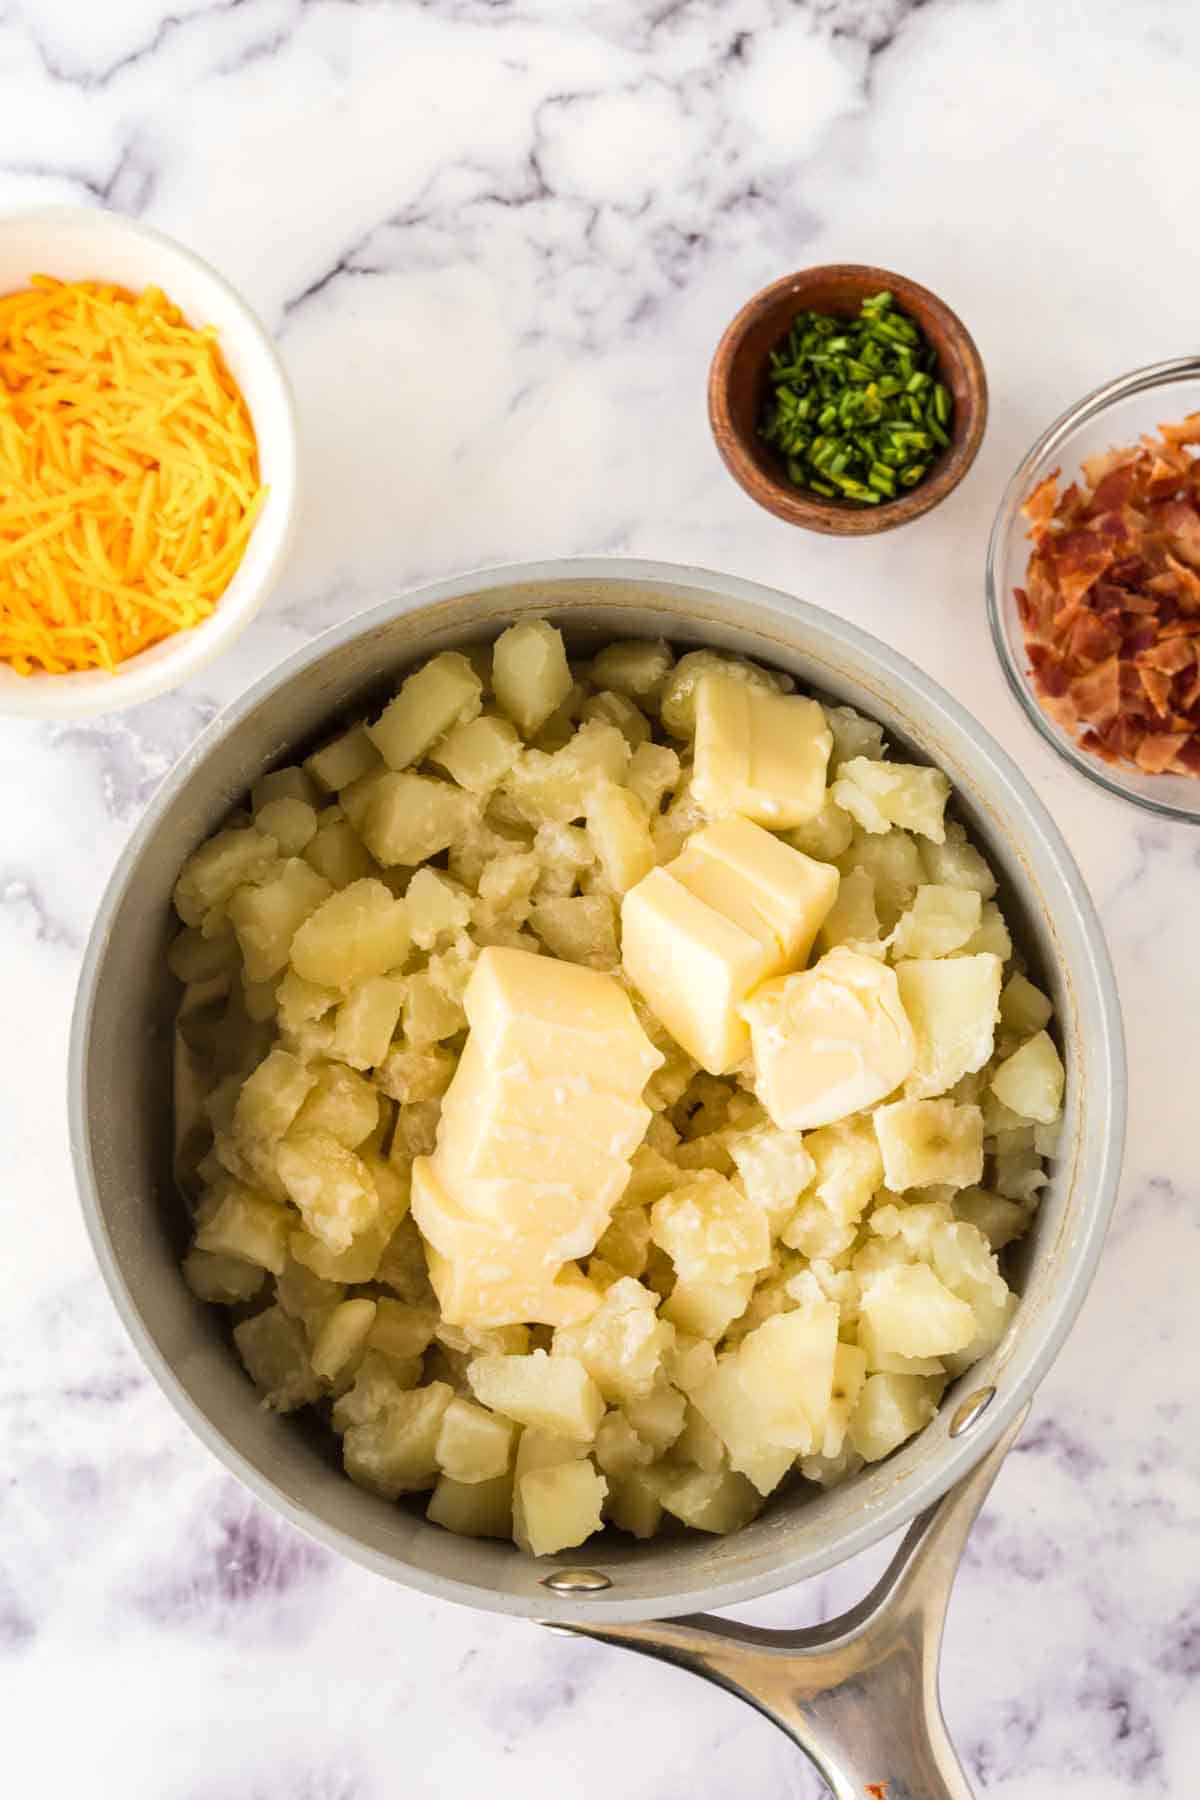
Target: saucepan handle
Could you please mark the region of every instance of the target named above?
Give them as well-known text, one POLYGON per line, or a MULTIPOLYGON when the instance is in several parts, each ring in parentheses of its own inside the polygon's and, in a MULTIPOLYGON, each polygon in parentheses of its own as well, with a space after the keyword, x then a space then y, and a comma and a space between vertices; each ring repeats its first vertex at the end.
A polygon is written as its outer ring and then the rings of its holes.
POLYGON ((972 1800, 972 1789, 947 1733, 940 1705, 938 1670, 943 1625, 958 1563, 973 1522, 1027 1415, 1027 1407, 967 1477, 913 1523, 884 1576, 865 1599, 843 1616, 818 1627, 791 1632, 764 1630, 706 1615, 635 1625, 568 1624, 562 1629, 638 1651, 698 1674, 748 1702, 782 1729, 805 1751, 839 1800, 972 1800))

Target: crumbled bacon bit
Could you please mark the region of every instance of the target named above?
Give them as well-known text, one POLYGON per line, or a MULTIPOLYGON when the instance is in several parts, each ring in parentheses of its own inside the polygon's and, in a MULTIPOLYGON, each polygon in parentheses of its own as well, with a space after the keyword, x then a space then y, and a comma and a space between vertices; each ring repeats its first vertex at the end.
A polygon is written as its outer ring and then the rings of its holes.
POLYGON ((1033 547, 1023 587, 1015 590, 1034 687, 1045 710, 1087 750, 1108 762, 1132 765, 1142 772, 1200 776, 1200 459, 1188 447, 1200 445, 1200 411, 1127 449, 1115 449, 1084 460, 1082 478, 1059 495, 1057 469, 1038 484, 1023 506, 1033 547))

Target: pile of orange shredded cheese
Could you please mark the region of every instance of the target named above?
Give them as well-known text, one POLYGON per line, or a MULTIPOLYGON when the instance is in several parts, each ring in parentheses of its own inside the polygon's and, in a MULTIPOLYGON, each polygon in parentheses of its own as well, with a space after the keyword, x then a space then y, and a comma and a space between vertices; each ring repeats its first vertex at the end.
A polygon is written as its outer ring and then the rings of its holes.
POLYGON ((210 616, 241 560, 267 491, 260 485, 255 435, 244 400, 221 356, 213 328, 193 329, 159 288, 134 294, 115 285, 34 276, 29 289, 0 297, 0 658, 22 674, 114 668, 121 661, 210 616))

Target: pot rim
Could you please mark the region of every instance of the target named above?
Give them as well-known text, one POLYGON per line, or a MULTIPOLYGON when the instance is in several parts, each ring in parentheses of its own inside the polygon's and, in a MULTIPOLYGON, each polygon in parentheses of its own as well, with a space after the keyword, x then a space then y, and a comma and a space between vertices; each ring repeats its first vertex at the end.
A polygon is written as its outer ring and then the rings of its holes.
MULTIPOLYGON (((1087 961, 1071 975, 1089 989, 1103 1025, 1094 1079, 1096 1113, 1107 1122, 1098 1176, 1075 1222, 1061 1293, 1037 1318, 1038 1339, 1020 1377, 1002 1383, 976 1426, 947 1443, 932 1467, 836 1536, 816 1559, 806 1556, 806 1579, 846 1561, 900 1529, 938 1500, 988 1452, 1039 1384, 1065 1341, 1094 1277, 1116 1196, 1124 1135, 1128 1073, 1117 988, 1100 922, 1074 858, 1047 810, 1011 757, 958 701, 899 652, 835 614, 757 582, 696 566, 642 558, 579 557, 485 566, 422 583, 335 626, 271 669, 216 715, 161 783, 120 856, 102 895, 81 967, 69 1041, 68 1115, 74 1171, 88 1234, 115 1306, 139 1354, 177 1412, 215 1456, 264 1503, 320 1544, 414 1590, 495 1613, 547 1619, 580 1617, 580 1596, 546 1591, 544 1600, 439 1575, 379 1551, 297 1502, 231 1444, 186 1390, 144 1322, 128 1288, 98 1203, 88 1131, 86 1063, 92 1012, 111 923, 136 875, 143 853, 178 794, 212 749, 275 692, 340 648, 406 613, 431 610, 441 602, 511 587, 582 580, 653 589, 686 586, 775 613, 800 635, 806 624, 815 635, 833 635, 878 674, 906 684, 929 722, 942 718, 971 739, 1024 824, 1024 848, 1065 887, 1076 914, 1087 961)), ((672 1593, 669 1614, 660 1602, 599 1593, 586 1596, 586 1613, 598 1623, 641 1620, 740 1604, 783 1589, 794 1579, 786 1550, 763 1571, 672 1593)), ((562 1560, 547 1564, 547 1575, 563 1568, 562 1560)), ((585 1545, 578 1566, 589 1563, 585 1545)))

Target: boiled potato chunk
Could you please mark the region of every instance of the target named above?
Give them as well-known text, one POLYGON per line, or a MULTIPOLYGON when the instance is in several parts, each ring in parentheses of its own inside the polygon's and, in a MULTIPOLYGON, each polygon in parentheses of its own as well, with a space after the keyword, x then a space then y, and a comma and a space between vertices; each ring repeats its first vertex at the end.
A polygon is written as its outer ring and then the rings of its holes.
POLYGON ((374 725, 367 727, 367 734, 390 768, 401 771, 422 759, 438 739, 461 721, 473 720, 480 712, 482 683, 466 656, 451 651, 435 656, 404 680, 398 692, 374 725))
POLYGON ((749 1303, 755 1281, 754 1272, 747 1272, 722 1281, 693 1278, 677 1279, 669 1296, 663 1303, 661 1315, 681 1332, 713 1342, 719 1341, 732 1323, 742 1315, 749 1303))
POLYGON ((982 1113, 976 1105, 958 1105, 950 1098, 902 1101, 877 1108, 873 1118, 883 1160, 886 1185, 895 1192, 935 1185, 963 1187, 980 1183, 983 1171, 982 1113))
POLYGON ((787 842, 806 855, 824 862, 833 862, 850 847, 854 833, 854 825, 850 815, 837 805, 826 790, 818 810, 805 821, 784 834, 787 842))
POLYGON ((466 1484, 490 1481, 508 1472, 512 1458, 516 1429, 513 1423, 461 1397, 457 1397, 450 1402, 443 1417, 436 1447, 438 1467, 452 1480, 466 1484))
POLYGON ((741 1384, 751 1397, 761 1431, 772 1444, 781 1444, 798 1454, 809 1453, 821 1443, 831 1402, 839 1316, 838 1305, 828 1301, 812 1301, 770 1318, 744 1337, 736 1353, 741 1384))
POLYGON ((932 1420, 935 1415, 944 1383, 940 1378, 878 1372, 867 1377, 850 1418, 847 1435, 855 1452, 867 1462, 881 1460, 932 1420))
POLYGON ((927 884, 917 888, 912 907, 901 918, 892 934, 891 950, 895 958, 937 958, 946 956, 966 946, 981 925, 982 903, 978 892, 968 888, 927 884))
POLYGON ((266 1274, 265 1267, 242 1260, 241 1256, 206 1251, 194 1246, 183 1259, 182 1272, 187 1286, 198 1299, 212 1304, 239 1305, 251 1299, 261 1290, 266 1274))
POLYGON ((865 1278, 861 1288, 859 1340, 870 1351, 883 1351, 906 1357, 939 1357, 964 1348, 975 1335, 976 1325, 972 1308, 946 1288, 926 1263, 883 1269, 865 1278))
POLYGON ((517 1486, 522 1519, 524 1546, 535 1556, 546 1555, 577 1546, 602 1528, 602 1507, 608 1490, 606 1480, 597 1473, 590 1461, 582 1460, 531 1470, 518 1477, 517 1486))
POLYGON ((307 801, 296 797, 281 796, 256 809, 255 816, 256 828, 276 838, 281 856, 292 857, 302 853, 315 834, 317 827, 317 812, 307 801))
POLYGON ((561 633, 544 620, 521 620, 502 633, 493 647, 492 684, 498 706, 527 738, 534 736, 571 692, 573 681, 561 633))
POLYGON ((547 822, 568 825, 585 817, 593 791, 605 781, 622 783, 632 757, 624 735, 603 721, 591 721, 579 728, 556 752, 528 749, 506 778, 501 790, 521 818, 535 828, 547 822))
POLYGON ((766 1214, 772 1234, 777 1236, 792 1213, 799 1198, 816 1176, 816 1165, 801 1133, 784 1131, 767 1126, 728 1139, 728 1148, 746 1193, 766 1214))
POLYGON ((324 1382, 333 1383, 349 1369, 365 1347, 376 1314, 376 1302, 371 1299, 355 1297, 336 1305, 322 1321, 314 1337, 310 1358, 313 1371, 324 1382))
POLYGON ((330 884, 300 857, 292 857, 281 865, 278 875, 257 885, 240 887, 229 900, 227 910, 242 952, 247 980, 254 982, 266 981, 286 968, 295 932, 331 893, 330 884))
POLYGON ((795 1448, 772 1440, 758 1402, 761 1394, 750 1390, 743 1379, 740 1350, 719 1356, 714 1374, 691 1394, 690 1402, 724 1444, 731 1468, 745 1476, 764 1498, 780 1484, 795 1460, 795 1448))
POLYGON ((662 1507, 687 1526, 714 1534, 726 1535, 741 1529, 753 1519, 761 1509, 762 1502, 752 1484, 741 1475, 731 1470, 711 1472, 698 1469, 682 1471, 677 1477, 669 1477, 660 1488, 662 1507))
POLYGON ((618 1528, 641 1540, 652 1538, 660 1528, 663 1511, 661 1499, 664 1481, 677 1475, 673 1470, 669 1476, 657 1468, 635 1469, 624 1475, 608 1475, 608 1493, 605 1505, 605 1517, 618 1528))
POLYGON ((1021 1037, 1029 1037, 1045 1029, 1052 1017, 1053 1007, 1048 997, 1022 974, 1014 973, 1005 984, 1001 992, 999 1006, 1001 1022, 1007 1030, 1021 1037))
POLYGON ((1045 1125, 1053 1124, 1061 1114, 1065 1077, 1064 1067, 1053 1041, 1044 1029, 1027 1041, 1001 1064, 992 1079, 991 1089, 1000 1101, 1021 1117, 1045 1125))
POLYGON ((404 897, 413 942, 420 950, 431 951, 440 938, 465 930, 471 918, 471 901, 469 893, 447 875, 436 869, 423 867, 417 869, 408 885, 404 897))
POLYGON ((377 1127, 379 1112, 379 1097, 377 1091, 353 1069, 338 1063, 329 1063, 317 1069, 315 1081, 295 1118, 297 1132, 314 1131, 328 1132, 348 1149, 356 1149, 377 1127))
POLYGON ((337 809, 329 808, 331 816, 323 815, 318 819, 316 832, 303 851, 304 859, 335 888, 345 888, 353 882, 378 874, 378 866, 347 819, 337 809))
POLYGON ((279 1275, 286 1264, 288 1242, 295 1216, 284 1207, 235 1183, 230 1185, 214 1211, 205 1220, 196 1233, 195 1243, 197 1251, 235 1259, 279 1275))
POLYGON ((657 1317, 657 1296, 633 1278, 620 1278, 609 1287, 597 1309, 583 1322, 557 1328, 554 1339, 554 1355, 574 1357, 585 1368, 606 1400, 617 1403, 647 1395, 655 1385, 665 1352, 674 1340, 674 1325, 657 1317))
POLYGON ((365 1163, 328 1132, 308 1132, 287 1138, 278 1147, 275 1160, 278 1173, 290 1197, 299 1210, 308 1230, 333 1252, 347 1250, 354 1236, 367 1230, 379 1214, 379 1198, 375 1183, 365 1163))
POLYGON ((990 900, 996 892, 996 879, 978 849, 967 841, 965 830, 961 824, 953 821, 946 824, 945 839, 941 844, 926 838, 919 847, 928 883, 975 891, 985 901, 990 900))
POLYGON ((500 784, 519 758, 522 747, 520 735, 510 720, 490 714, 456 725, 430 753, 430 760, 446 771, 459 786, 479 795, 489 794, 500 784))
POLYGON ((430 1305, 383 1297, 378 1302, 369 1337, 369 1348, 401 1363, 422 1355, 433 1341, 439 1320, 436 1308, 430 1305))
POLYGON ((656 862, 645 806, 628 788, 607 780, 597 785, 590 795, 587 812, 587 828, 607 884, 614 893, 623 894, 645 876, 656 862))
POLYGON ((413 866, 444 851, 471 831, 479 816, 480 800, 451 783, 407 771, 388 771, 375 782, 359 830, 368 849, 382 867, 413 866))
POLYGON ((901 961, 896 968, 900 999, 913 1030, 916 1046, 915 1061, 904 1085, 908 1098, 923 1099, 943 1094, 965 1075, 981 1069, 992 1055, 1002 975, 1001 959, 988 953, 947 958, 901 961))
POLYGON ((654 705, 674 662, 673 653, 664 639, 619 641, 607 646, 595 656, 588 672, 598 688, 618 692, 642 705, 654 705))
POLYGON ((712 1171, 702 1170, 689 1175, 671 1192, 655 1203, 651 1211, 653 1242, 670 1256, 681 1279, 724 1282, 766 1267, 770 1260, 770 1233, 767 1219, 758 1206, 728 1180, 712 1171))
POLYGON ((940 845, 945 839, 944 811, 951 784, 942 770, 858 757, 841 764, 830 792, 834 802, 848 812, 867 833, 886 833, 894 826, 914 832, 940 845))
POLYGON ((317 1071, 286 1050, 276 1048, 269 1052, 242 1084, 233 1116, 234 1136, 240 1142, 271 1141, 282 1137, 292 1124, 319 1078, 317 1071))
POLYGON ((353 988, 336 1011, 331 1055, 357 1071, 372 1068, 383 1062, 388 1053, 406 996, 406 984, 403 979, 392 976, 377 975, 366 978, 353 988))
POLYGON ((840 1341, 836 1346, 830 1404, 826 1417, 819 1453, 824 1460, 836 1458, 843 1453, 849 1421, 856 1407, 867 1376, 867 1356, 860 1346, 840 1341))
POLYGON ((331 895, 301 926, 292 942, 291 957, 294 972, 311 983, 345 992, 366 978, 402 968, 409 953, 410 929, 407 907, 379 880, 363 879, 331 895))
POLYGON ((277 1304, 236 1325, 233 1332, 235 1347, 251 1379, 263 1394, 263 1404, 268 1410, 282 1412, 295 1410, 316 1400, 322 1391, 309 1363, 304 1331, 277 1304))
POLYGON ((252 828, 227 830, 217 833, 188 858, 177 881, 173 897, 176 912, 185 925, 200 927, 223 918, 225 904, 239 887, 262 878, 270 871, 278 856, 278 845, 274 839, 252 828))
POLYGON ((674 750, 653 742, 647 742, 634 749, 626 776, 626 786, 640 800, 648 817, 652 819, 659 813, 665 795, 679 783, 681 771, 680 758, 674 750))
POLYGON ((381 1412, 369 1420, 348 1426, 343 1437, 343 1453, 346 1471, 352 1480, 389 1500, 402 1494, 433 1489, 439 1476, 436 1449, 445 1413, 454 1396, 449 1384, 436 1380, 423 1387, 395 1393, 381 1412))
POLYGON ((472 1391, 479 1403, 523 1425, 579 1442, 590 1442, 605 1411, 602 1395, 583 1363, 575 1357, 536 1350, 525 1356, 482 1356, 471 1363, 466 1374, 472 1391))
POLYGON ((443 1475, 439 1478, 426 1510, 426 1518, 448 1530, 464 1536, 500 1539, 508 1539, 512 1534, 513 1477, 509 1472, 486 1481, 464 1483, 443 1475))
POLYGON ((308 758, 303 766, 319 787, 327 792, 339 792, 381 765, 380 755, 369 737, 365 723, 360 721, 308 758))

